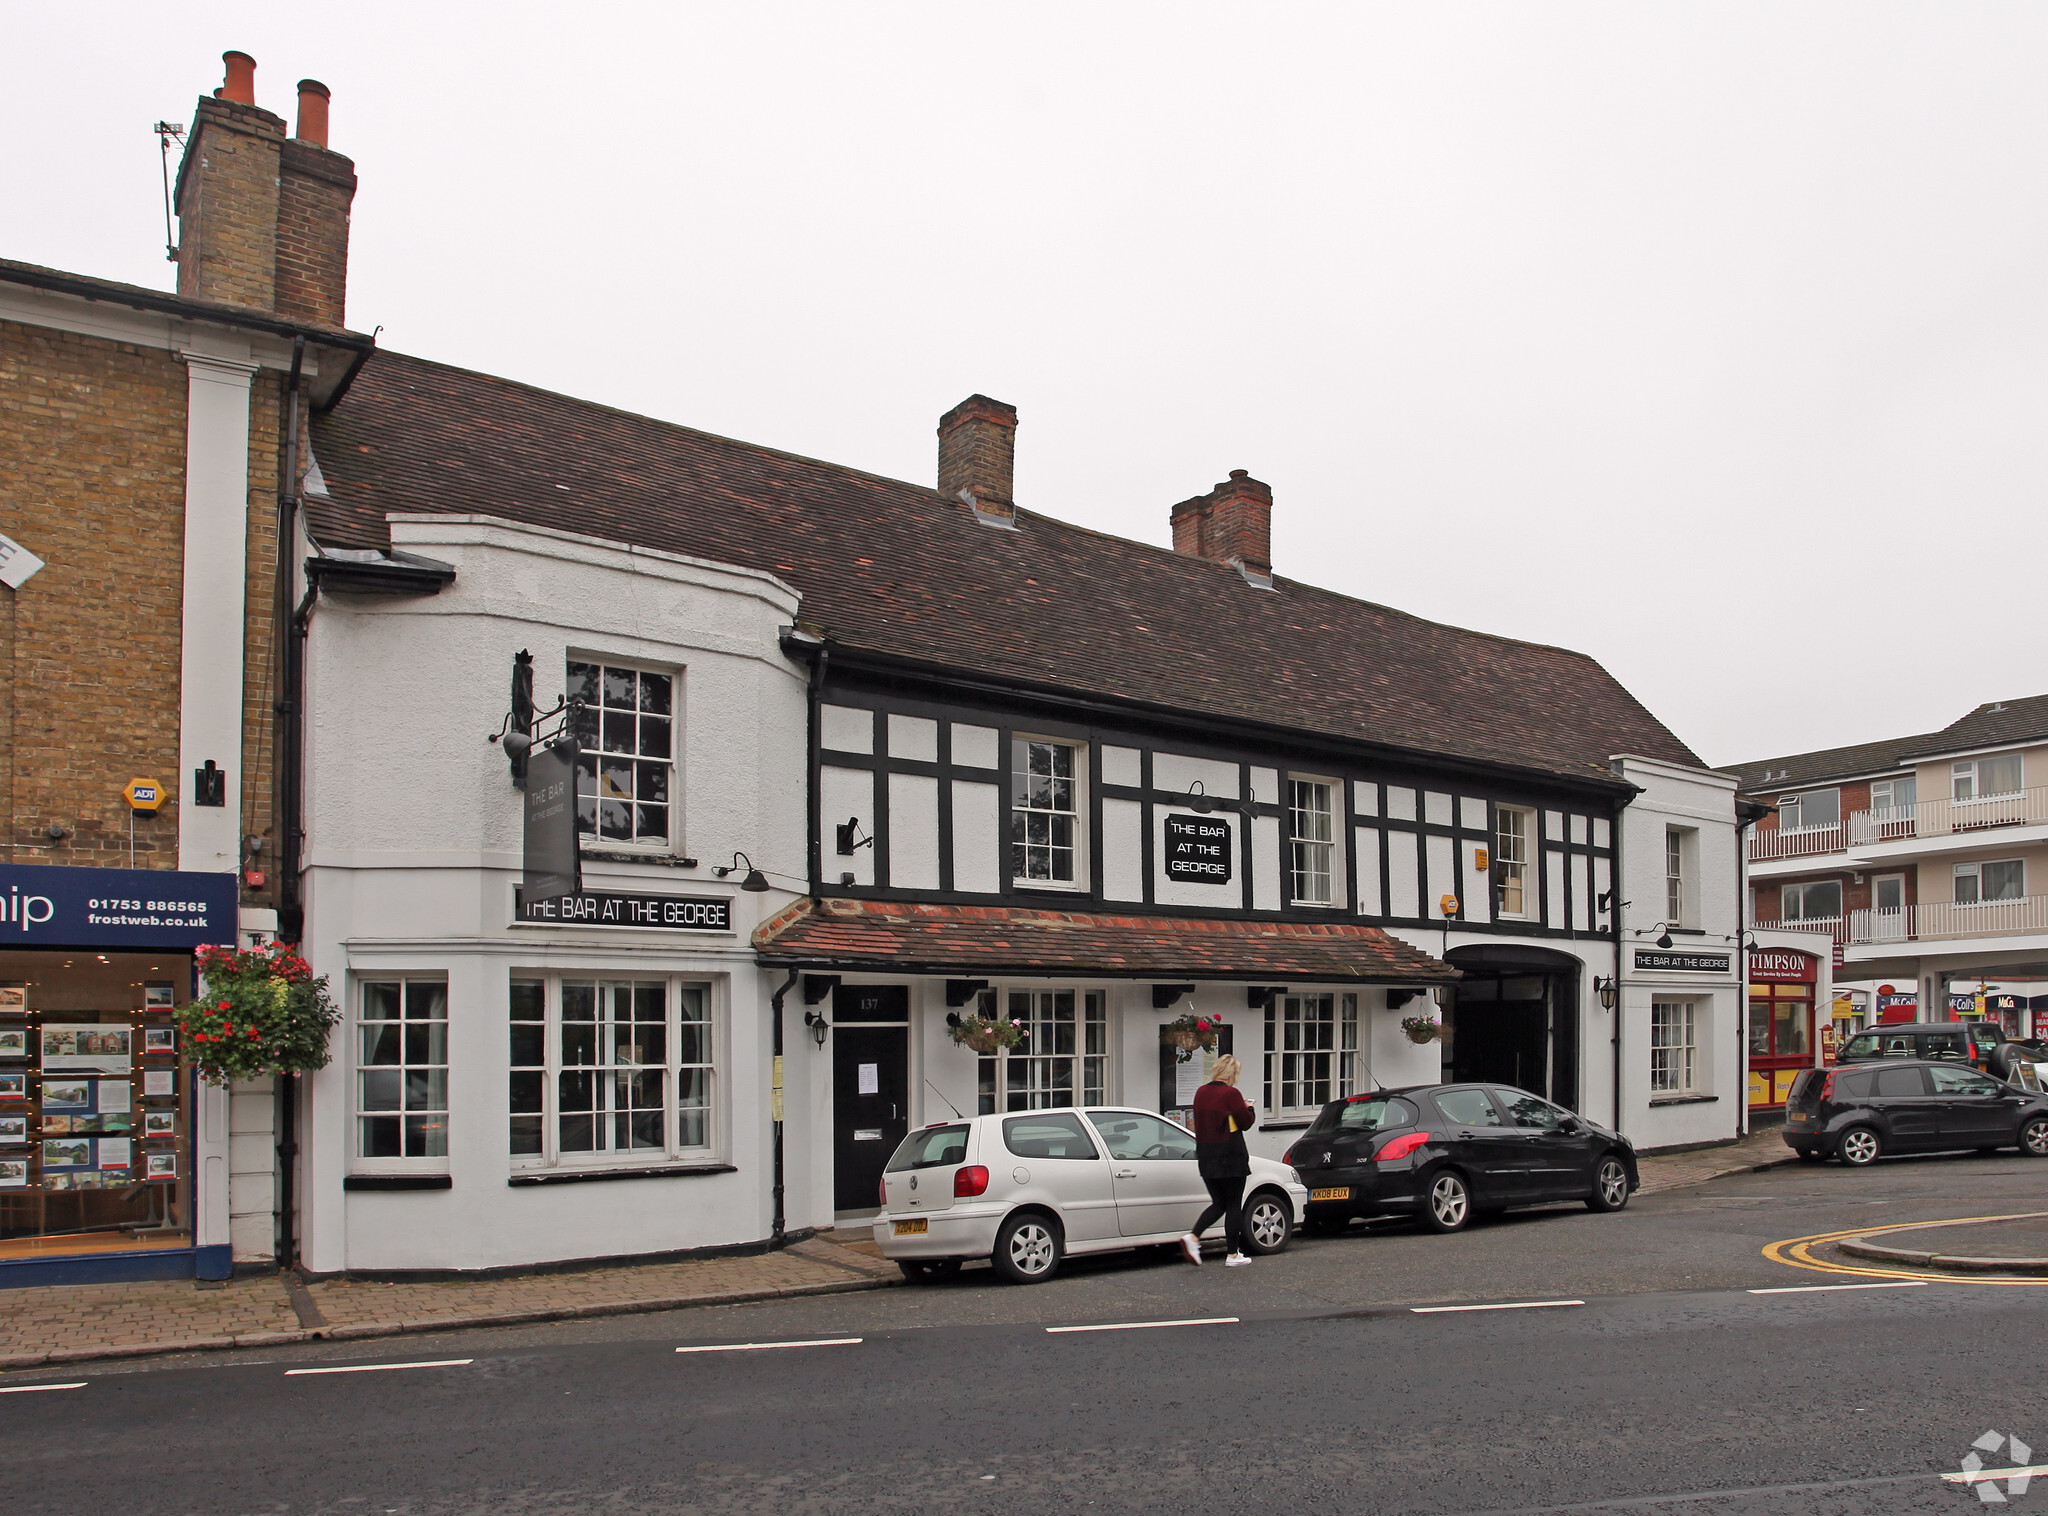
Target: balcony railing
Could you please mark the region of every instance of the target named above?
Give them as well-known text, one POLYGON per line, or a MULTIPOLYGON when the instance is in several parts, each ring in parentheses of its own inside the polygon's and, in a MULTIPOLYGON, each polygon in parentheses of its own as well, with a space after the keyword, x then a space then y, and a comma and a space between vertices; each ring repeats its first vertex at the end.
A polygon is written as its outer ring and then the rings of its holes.
POLYGON ((1793 829, 1782 828, 1758 828, 1750 835, 1748 857, 1752 861, 1810 856, 1841 851, 1844 844, 1844 828, 1838 823, 1834 825, 1793 829))
POLYGON ((2048 935, 2048 896, 2029 896, 2020 898, 1973 903, 1937 902, 1889 910, 1867 909, 1851 912, 1849 941, 1858 944, 1936 941, 2039 933, 2048 935))
POLYGON ((1918 837, 1946 836, 1997 827, 2048 822, 2048 786, 1970 799, 1936 798, 1912 805, 1855 811, 1848 816, 1847 839, 1850 846, 1918 837))
POLYGON ((1759 920, 1752 924, 1758 929, 1821 933, 1829 934, 1837 944, 1848 940, 1848 924, 1842 917, 1830 918, 1759 920))

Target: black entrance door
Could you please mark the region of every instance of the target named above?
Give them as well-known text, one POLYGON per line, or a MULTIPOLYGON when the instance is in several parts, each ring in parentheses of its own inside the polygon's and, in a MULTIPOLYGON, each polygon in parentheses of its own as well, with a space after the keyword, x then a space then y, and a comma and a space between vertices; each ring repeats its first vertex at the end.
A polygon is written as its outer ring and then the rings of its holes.
POLYGON ((833 1029, 835 1210, 871 1210, 877 1206, 879 1183, 887 1161, 906 1134, 909 1121, 907 990, 902 987, 840 987, 835 996, 837 1023, 833 1029))

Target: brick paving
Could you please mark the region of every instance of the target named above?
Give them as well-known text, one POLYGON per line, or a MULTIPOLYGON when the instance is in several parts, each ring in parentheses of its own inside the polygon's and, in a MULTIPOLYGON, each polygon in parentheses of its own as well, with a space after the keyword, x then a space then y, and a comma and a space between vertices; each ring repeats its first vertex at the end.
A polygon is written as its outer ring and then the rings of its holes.
MULTIPOLYGON (((897 1280, 898 1270, 880 1257, 866 1227, 854 1226, 840 1236, 820 1235, 780 1252, 640 1266, 411 1283, 339 1279, 305 1283, 279 1276, 236 1279, 217 1289, 197 1289, 189 1280, 0 1291, 0 1370, 102 1357, 268 1345, 316 1339, 370 1338, 452 1327, 651 1311, 789 1295, 871 1289, 897 1280)), ((1642 1194, 1657 1193, 1790 1158, 1775 1126, 1730 1146, 1641 1158, 1642 1194)))

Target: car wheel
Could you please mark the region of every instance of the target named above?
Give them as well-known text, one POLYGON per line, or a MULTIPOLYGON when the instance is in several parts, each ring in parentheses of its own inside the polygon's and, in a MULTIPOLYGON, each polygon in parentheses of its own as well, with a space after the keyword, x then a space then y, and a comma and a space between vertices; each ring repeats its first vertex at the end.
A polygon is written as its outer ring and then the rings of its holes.
POLYGON ((1444 1234, 1461 1231, 1468 1223, 1473 1213, 1470 1192, 1464 1177, 1447 1169, 1431 1178, 1420 1217, 1425 1227, 1434 1232, 1444 1234))
POLYGON ((1845 1165, 1856 1167, 1866 1166, 1874 1162, 1881 1154, 1882 1144, 1876 1132, 1867 1126, 1855 1126, 1843 1133, 1838 1144, 1838 1156, 1845 1165))
POLYGON ((1627 1169, 1619 1158, 1610 1154, 1601 1160, 1596 1171, 1592 1193, 1585 1198, 1585 1204, 1589 1210, 1600 1213, 1618 1212, 1626 1206, 1630 1193, 1627 1169))
POLYGON ((1063 1257, 1063 1245, 1057 1224, 1041 1213, 1027 1212, 1008 1218, 999 1230, 990 1261, 996 1270, 1012 1283, 1031 1284, 1049 1279, 1057 1270, 1063 1257))
POLYGON ((962 1270, 961 1260, 899 1260, 899 1269, 908 1283, 931 1283, 956 1276, 962 1270))
POLYGON ((2030 1156, 2048 1157, 2048 1116, 2036 1116, 2024 1122, 2019 1131, 2019 1144, 2022 1152, 2030 1156))
POLYGON ((1286 1248, 1291 1234, 1292 1224, 1290 1208, 1283 1197, 1270 1190, 1263 1190, 1255 1194, 1243 1209, 1242 1224, 1246 1249, 1252 1256, 1266 1256, 1278 1253, 1286 1248))

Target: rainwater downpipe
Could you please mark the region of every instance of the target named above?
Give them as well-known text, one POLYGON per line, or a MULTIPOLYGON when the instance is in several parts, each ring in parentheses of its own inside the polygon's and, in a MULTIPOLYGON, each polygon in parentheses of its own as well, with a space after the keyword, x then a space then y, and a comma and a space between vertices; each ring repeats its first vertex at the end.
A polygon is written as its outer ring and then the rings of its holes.
POLYGON ((1759 818, 1753 816, 1743 819, 1738 805, 1737 847, 1737 951, 1741 964, 1737 1007, 1734 1019, 1737 1043, 1736 1079, 1741 1098, 1736 1101, 1735 1139, 1739 1141, 1748 1134, 1748 1084, 1749 952, 1746 944, 1750 937, 1749 900, 1747 877, 1747 841, 1749 829, 1759 818))
MULTIPOLYGON (((305 336, 295 335, 287 391, 287 432, 283 486, 279 499, 278 565, 274 599, 273 626, 277 626, 290 610, 292 585, 289 570, 296 527, 301 389, 305 336)), ((296 1197, 295 1190, 297 1109, 300 1079, 280 1074, 275 1081, 276 1154, 278 1171, 278 1216, 275 1245, 278 1268, 288 1271, 296 1266, 296 1197)), ((294 741, 281 770, 289 775, 295 800, 297 779, 297 747, 294 741)), ((291 889, 296 900, 296 875, 280 869, 279 892, 282 906, 284 890, 291 889)), ((297 638, 290 638, 280 675, 287 678, 297 638)), ((272 752, 283 757, 279 744, 272 752)))
POLYGON ((813 656, 807 690, 807 824, 809 892, 815 907, 822 897, 822 800, 820 793, 822 773, 822 698, 829 659, 829 646, 820 641, 813 656))
POLYGON ((784 998, 798 982, 800 971, 792 968, 788 977, 772 994, 772 1086, 771 1090, 772 1140, 772 1211, 770 1248, 781 1248, 786 1234, 785 1199, 785 1140, 783 1063, 784 1047, 784 998))
POLYGON ((1612 826, 1613 844, 1613 859, 1610 882, 1612 889, 1610 919, 1615 955, 1614 964, 1615 1003, 1612 1042, 1613 1105, 1614 1131, 1626 1135, 1622 1123, 1623 1061, 1623 1030, 1626 1012, 1626 997, 1623 977, 1625 958, 1622 921, 1624 908, 1628 902, 1624 899, 1623 843, 1625 814, 1628 801, 1624 800, 1614 813, 1612 826))

